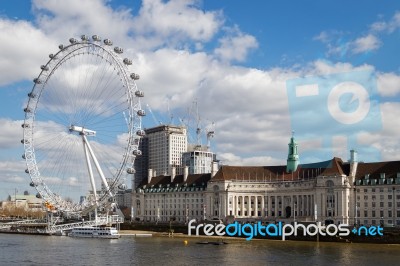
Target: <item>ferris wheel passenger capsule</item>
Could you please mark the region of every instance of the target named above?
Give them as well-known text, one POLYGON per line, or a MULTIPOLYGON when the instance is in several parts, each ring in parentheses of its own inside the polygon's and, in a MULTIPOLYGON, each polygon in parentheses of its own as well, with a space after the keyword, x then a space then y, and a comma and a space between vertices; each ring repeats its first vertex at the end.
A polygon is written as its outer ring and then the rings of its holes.
POLYGON ((54 54, 49 54, 49 58, 52 59, 55 57, 54 54))
POLYGON ((24 153, 22 156, 22 159, 26 159, 26 157, 24 153))
POLYGON ((128 174, 135 174, 136 172, 134 168, 128 168, 127 171, 128 174))
POLYGON ((94 41, 101 41, 101 39, 99 35, 93 35, 92 38, 94 41))
POLYGON ((40 198, 38 199, 42 198, 40 194, 38 192, 36 195, 36 198, 40 198))
POLYGON ((84 41, 88 41, 89 39, 87 35, 81 35, 81 40, 84 41))
POLYGON ((104 45, 105 44, 109 46, 110 46, 114 43, 109 39, 105 39, 104 41, 104 45))
POLYGON ((44 65, 43 64, 40 68, 45 71, 48 71, 49 70, 48 66, 44 65))
POLYGON ((42 81, 38 78, 36 78, 32 81, 36 84, 42 84, 42 81))
POLYGON ((132 141, 134 145, 139 145, 140 139, 141 138, 138 138, 134 137, 132 141))
POLYGON ((73 38, 70 38, 69 41, 71 44, 74 44, 78 42, 77 39, 73 38))
POLYGON ((25 123, 24 123, 20 126, 23 128, 29 128, 30 127, 29 124, 25 123))
POLYGON ((134 150, 133 153, 133 155, 138 156, 142 155, 142 154, 141 150, 134 150))
POLYGON ((120 184, 119 186, 118 184, 118 188, 121 190, 126 190, 127 187, 126 184, 120 184))
POLYGON ((28 92, 28 97, 31 98, 35 98, 36 96, 34 93, 30 92, 29 94, 28 92))
POLYGON ((146 114, 144 110, 138 110, 137 113, 139 116, 145 116, 146 114))
POLYGON ((130 75, 131 79, 135 80, 139 80, 140 76, 139 75, 135 73, 131 73, 130 75))
POLYGON ((29 174, 29 169, 25 169, 25 173, 29 174))
POLYGON ((120 47, 115 47, 114 50, 116 53, 121 54, 123 53, 123 49, 120 47))
POLYGON ((145 136, 145 131, 143 130, 138 130, 136 133, 137 135, 142 137, 145 136))
POLYGON ((132 65, 132 60, 127 58, 126 58, 122 61, 127 65, 132 65))
POLYGON ((135 91, 135 96, 138 97, 144 97, 144 92, 140 90, 136 90, 138 91, 135 91))
POLYGON ((24 109, 25 114, 26 113, 30 113, 31 111, 31 109, 27 107, 25 108, 24 109))
POLYGON ((33 181, 31 182, 30 183, 29 185, 32 187, 35 187, 35 185, 33 181))
POLYGON ((64 45, 62 44, 61 44, 58 46, 60 50, 63 50, 64 49, 64 45))

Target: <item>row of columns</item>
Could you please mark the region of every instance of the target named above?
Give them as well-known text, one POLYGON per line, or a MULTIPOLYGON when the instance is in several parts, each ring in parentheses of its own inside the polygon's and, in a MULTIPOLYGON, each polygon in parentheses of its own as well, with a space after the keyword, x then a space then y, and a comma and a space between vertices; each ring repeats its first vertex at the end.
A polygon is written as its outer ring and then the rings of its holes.
POLYGON ((297 216, 301 217, 312 216, 314 212, 314 195, 310 194, 304 195, 293 195, 289 196, 283 195, 266 196, 262 195, 229 195, 228 215, 233 215, 236 217, 264 217, 269 218, 286 217, 286 207, 290 206, 291 210, 290 217, 297 216))

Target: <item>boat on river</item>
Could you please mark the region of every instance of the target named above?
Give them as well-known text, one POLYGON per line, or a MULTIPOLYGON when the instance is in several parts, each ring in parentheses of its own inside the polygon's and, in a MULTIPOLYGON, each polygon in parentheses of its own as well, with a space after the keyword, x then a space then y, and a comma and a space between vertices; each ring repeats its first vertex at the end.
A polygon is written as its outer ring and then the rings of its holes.
POLYGON ((100 227, 88 226, 86 227, 79 227, 73 228, 71 232, 70 231, 69 236, 73 237, 88 238, 100 238, 113 239, 120 238, 120 235, 117 229, 113 227, 100 227))

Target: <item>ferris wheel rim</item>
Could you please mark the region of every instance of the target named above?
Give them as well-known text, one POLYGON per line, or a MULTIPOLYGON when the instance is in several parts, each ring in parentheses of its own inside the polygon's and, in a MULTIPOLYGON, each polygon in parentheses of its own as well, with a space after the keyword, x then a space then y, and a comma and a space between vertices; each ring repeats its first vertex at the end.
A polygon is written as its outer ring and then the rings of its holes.
MULTIPOLYGON (((60 50, 55 54, 49 54, 50 59, 46 64, 41 66, 42 71, 34 80, 34 84, 32 89, 28 96, 28 102, 25 110, 25 119, 22 125, 23 129, 24 158, 26 162, 27 166, 26 172, 30 175, 31 181, 31 186, 35 187, 41 197, 56 209, 61 211, 76 212, 83 212, 93 207, 76 204, 72 205, 51 190, 43 179, 36 161, 34 141, 34 128, 36 124, 35 118, 39 101, 48 82, 61 65, 73 56, 82 55, 86 53, 99 56, 100 52, 105 54, 107 57, 106 61, 118 69, 118 73, 121 74, 121 80, 126 92, 129 112, 129 116, 125 118, 127 124, 128 132, 127 145, 122 156, 122 161, 109 188, 110 192, 114 191, 117 187, 120 178, 124 170, 132 172, 134 159, 133 152, 138 149, 141 135, 141 115, 140 97, 143 97, 143 92, 138 89, 135 82, 138 78, 138 75, 129 71, 128 66, 132 63, 131 60, 126 58, 122 60, 120 56, 123 50, 117 46, 112 49, 112 43, 109 39, 105 39, 102 45, 100 39, 97 35, 94 35, 91 40, 83 35, 80 41, 71 37, 69 45, 65 46, 60 45, 60 50), (81 50, 81 53, 74 52, 81 50)), ((98 204, 103 206, 110 197, 106 193, 99 198, 98 204)))

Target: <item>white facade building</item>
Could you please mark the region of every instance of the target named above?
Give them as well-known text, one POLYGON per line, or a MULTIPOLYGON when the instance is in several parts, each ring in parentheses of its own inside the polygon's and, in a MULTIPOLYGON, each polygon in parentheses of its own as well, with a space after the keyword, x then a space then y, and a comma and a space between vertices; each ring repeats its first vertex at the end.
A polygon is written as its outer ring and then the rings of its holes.
POLYGON ((195 151, 191 151, 183 153, 182 156, 183 165, 187 166, 189 171, 189 174, 194 174, 211 173, 212 163, 215 159, 214 153, 208 151, 194 150, 195 151))
POLYGON ((163 222, 176 221, 182 223, 187 223, 190 219, 204 220, 207 216, 205 212, 206 186, 212 174, 207 174, 187 175, 187 170, 185 175, 169 176, 159 176, 150 178, 149 183, 134 191, 132 200, 133 204, 133 217, 139 220, 147 222, 163 222))
POLYGON ((158 176, 150 177, 147 183, 133 192, 134 217, 140 220, 151 222, 175 220, 183 223, 193 219, 202 220, 218 218, 226 222, 230 222, 234 220, 244 221, 289 222, 321 222, 371 225, 400 226, 400 161, 368 163, 357 162, 357 155, 355 151, 351 151, 351 158, 348 163, 337 157, 327 161, 308 164, 299 164, 296 143, 292 137, 289 147, 288 164, 277 166, 222 166, 216 173, 216 168, 209 174, 189 174, 187 170, 183 175, 158 176))
POLYGON ((182 153, 187 151, 187 131, 185 127, 166 125, 163 125, 145 130, 148 144, 148 169, 151 169, 157 175, 165 175, 171 172, 172 167, 175 167, 178 174, 182 174, 183 171, 182 166, 182 153))
POLYGON ((10 201, 6 201, 2 202, 2 204, 1 208, 5 209, 8 208, 21 208, 25 210, 34 210, 39 211, 44 210, 44 203, 42 199, 38 198, 34 195, 12 195, 10 201))

